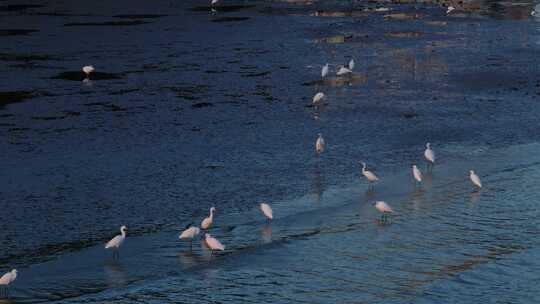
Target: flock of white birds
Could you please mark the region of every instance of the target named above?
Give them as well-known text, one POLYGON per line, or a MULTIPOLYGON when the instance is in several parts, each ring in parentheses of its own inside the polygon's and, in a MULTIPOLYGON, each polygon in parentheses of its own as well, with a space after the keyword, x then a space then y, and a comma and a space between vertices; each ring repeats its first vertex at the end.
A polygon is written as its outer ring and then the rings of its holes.
MULTIPOLYGON (((204 219, 201 223, 201 227, 194 226, 190 224, 183 230, 179 236, 179 240, 188 240, 191 248, 193 240, 200 234, 201 229, 207 231, 213 223, 215 207, 211 207, 209 216, 204 219)), ((119 258, 119 250, 126 238, 127 226, 120 226, 121 233, 106 243, 105 248, 113 250, 113 258, 119 258)), ((3 275, 0 279, 0 287, 3 287, 3 296, 9 297, 8 287, 17 277, 17 270, 13 269, 3 275)), ((225 250, 225 246, 217 239, 213 237, 208 233, 205 233, 203 240, 212 253, 217 250, 221 251, 225 250)), ((376 201, 373 205, 377 211, 381 213, 381 221, 387 222, 387 214, 395 212, 385 201, 376 201)), ((375 183, 380 179, 371 171, 367 170, 367 164, 361 160, 362 169, 362 173, 368 181, 371 188, 373 188, 375 183)), ((336 73, 337 76, 349 76, 353 74, 353 70, 355 66, 355 62, 352 58, 347 66, 343 65, 339 66, 336 73)), ((423 155, 428 163, 428 171, 435 163, 435 154, 429 142, 423 155)), ((319 133, 315 145, 315 152, 320 155, 325 151, 326 143, 321 133, 319 133)), ((273 220, 273 210, 269 204, 264 202, 259 205, 261 210, 268 221, 273 220)), ((481 188, 482 184, 480 179, 474 171, 470 169, 469 176, 471 181, 475 187, 481 188)), ((419 168, 414 164, 412 169, 413 177, 421 188, 422 174, 419 168)), ((313 103, 316 107, 326 100, 326 95, 322 92, 318 92, 313 98, 313 103)), ((86 76, 85 80, 89 80, 90 76, 96 69, 91 65, 82 67, 82 71, 86 76)), ((323 79, 329 74, 329 63, 322 66, 321 75, 323 79)), ((219 0, 212 0, 212 6, 219 0)), ((448 14, 454 7, 449 7, 448 14)))

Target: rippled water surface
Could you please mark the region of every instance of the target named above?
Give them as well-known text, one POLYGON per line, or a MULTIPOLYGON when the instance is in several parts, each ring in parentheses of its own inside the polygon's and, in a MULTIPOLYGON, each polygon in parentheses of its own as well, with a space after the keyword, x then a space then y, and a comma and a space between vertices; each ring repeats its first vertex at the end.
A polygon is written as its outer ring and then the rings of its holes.
POLYGON ((540 20, 531 14, 536 2, 468 1, 461 3, 422 1, 221 1, 212 11, 207 2, 195 1, 21 1, 0 0, 0 183, 0 273, 15 267, 20 271, 7 303, 59 302, 64 303, 267 303, 538 303, 540 276, 538 185, 539 176, 540 20), (189 222, 200 223, 212 205, 218 210, 212 232, 228 249, 213 256, 197 239, 191 248, 176 237, 189 222), (412 181, 409 167, 416 162, 424 169, 422 154, 426 142, 431 141, 440 161, 419 191, 412 181), (117 233, 121 224, 129 227, 128 238, 117 261, 102 246, 117 233), (385 199, 397 212, 382 224, 371 203, 385 199), (379 175, 381 182, 371 191, 360 173, 360 159, 379 175), (268 225, 257 207, 265 199, 274 207, 275 220, 268 225), (470 168, 478 173, 486 187, 476 192, 467 180, 470 168), (357 64, 350 78, 333 75, 353 57, 357 64), (323 133, 328 145, 320 157, 313 152, 317 133, 323 133), (311 98, 321 90, 328 96, 325 106, 312 107, 311 98), (80 69, 91 63, 97 71, 86 81, 80 69), (329 62, 331 76, 321 80, 320 69, 329 62), (457 8, 447 16, 448 4, 457 8))

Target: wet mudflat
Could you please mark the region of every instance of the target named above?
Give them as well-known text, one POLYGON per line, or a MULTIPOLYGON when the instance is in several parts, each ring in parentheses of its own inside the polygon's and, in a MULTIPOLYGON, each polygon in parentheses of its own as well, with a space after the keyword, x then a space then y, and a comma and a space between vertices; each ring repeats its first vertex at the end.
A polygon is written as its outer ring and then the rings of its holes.
POLYGON ((98 6, 80 0, 63 3, 2 1, 0 36, 0 172, 1 271, 19 268, 19 277, 12 289, 12 303, 51 302, 190 302, 430 303, 487 302, 538 303, 538 233, 538 127, 540 88, 539 64, 540 22, 530 15, 533 2, 470 1, 446 16, 446 8, 434 3, 340 2, 222 2, 212 11, 207 2, 119 1, 98 6), (210 231, 228 247, 225 252, 212 257, 196 240, 192 251, 176 238, 186 223, 203 220, 211 206, 217 207, 215 227, 210 231), (422 191, 415 190, 409 169, 413 162, 421 163, 425 142, 431 141, 441 160, 422 191), (129 227, 128 239, 117 262, 103 248, 104 242, 117 233, 121 224, 129 227), (383 226, 371 204, 380 198, 389 202, 398 212, 383 226), (383 181, 369 192, 357 161, 365 160, 383 181), (267 226, 257 207, 263 199, 273 204, 277 220, 267 226), (475 193, 467 180, 468 169, 476 169, 487 187, 475 193), (335 77, 337 68, 352 58, 357 62, 352 77, 335 77), (320 131, 328 141, 327 151, 319 158, 314 152, 314 141, 320 131), (310 98, 321 90, 328 96, 326 105, 313 108, 310 98), (79 68, 89 64, 96 66, 96 75, 86 78, 79 68), (320 71, 325 62, 330 64, 330 77, 321 80, 320 71))

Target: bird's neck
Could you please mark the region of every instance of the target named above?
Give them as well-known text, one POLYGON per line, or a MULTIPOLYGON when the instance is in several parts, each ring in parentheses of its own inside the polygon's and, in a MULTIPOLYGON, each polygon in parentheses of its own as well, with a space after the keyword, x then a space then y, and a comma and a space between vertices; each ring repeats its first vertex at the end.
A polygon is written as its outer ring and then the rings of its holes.
POLYGON ((211 208, 210 213, 210 218, 213 218, 213 211, 211 208))
POLYGON ((123 230, 121 230, 121 233, 122 237, 125 237, 126 235, 125 231, 123 230))

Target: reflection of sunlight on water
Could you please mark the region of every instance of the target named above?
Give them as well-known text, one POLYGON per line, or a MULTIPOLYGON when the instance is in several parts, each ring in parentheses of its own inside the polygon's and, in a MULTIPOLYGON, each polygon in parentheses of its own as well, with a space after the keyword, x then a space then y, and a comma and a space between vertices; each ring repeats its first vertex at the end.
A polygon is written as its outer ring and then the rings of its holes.
POLYGON ((127 284, 127 279, 125 271, 125 267, 123 266, 119 260, 110 260, 105 263, 105 274, 108 287, 114 287, 123 286, 127 284))
POLYGON ((261 238, 264 244, 265 243, 270 243, 272 239, 272 229, 270 225, 266 224, 265 224, 262 229, 261 232, 261 238))

